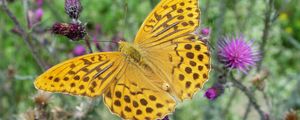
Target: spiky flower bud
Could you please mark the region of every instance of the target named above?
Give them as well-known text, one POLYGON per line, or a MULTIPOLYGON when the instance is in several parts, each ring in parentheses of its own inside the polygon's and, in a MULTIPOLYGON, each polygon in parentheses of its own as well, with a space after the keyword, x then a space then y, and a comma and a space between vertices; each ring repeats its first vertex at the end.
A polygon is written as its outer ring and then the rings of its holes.
POLYGON ((204 28, 201 30, 201 34, 204 36, 208 36, 209 35, 211 30, 209 29, 211 28, 204 28))
POLYGON ((62 35, 67 37, 72 40, 77 41, 81 39, 86 35, 86 31, 85 26, 77 23, 55 23, 52 27, 52 32, 55 34, 62 35))
POLYGON ((214 84, 211 88, 207 89, 207 90, 204 95, 204 97, 205 97, 210 100, 214 100, 218 97, 224 93, 224 86, 221 84, 218 83, 214 84))
POLYGON ((82 10, 82 6, 81 5, 80 0, 65 0, 65 11, 69 16, 71 18, 77 20, 79 17, 82 10))
POLYGON ((73 55, 76 56, 80 56, 85 54, 86 52, 86 51, 85 47, 81 45, 77 45, 73 50, 73 55))
POLYGON ((42 8, 38 8, 35 12, 34 18, 35 16, 35 21, 41 21, 44 14, 43 9, 42 8))
POLYGON ((259 52, 255 50, 252 48, 252 44, 247 42, 244 37, 240 36, 239 37, 235 37, 229 38, 229 37, 222 39, 219 41, 218 42, 218 55, 220 62, 222 62, 228 68, 233 69, 237 69, 245 73, 251 68, 249 67, 255 66, 255 64, 258 60, 259 62, 259 52))

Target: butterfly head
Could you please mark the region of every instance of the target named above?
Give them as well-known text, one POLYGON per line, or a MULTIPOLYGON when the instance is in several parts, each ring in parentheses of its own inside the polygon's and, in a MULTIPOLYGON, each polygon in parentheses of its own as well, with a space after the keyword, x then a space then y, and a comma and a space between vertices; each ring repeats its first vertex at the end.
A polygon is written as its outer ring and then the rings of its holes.
POLYGON ((128 45, 129 44, 124 41, 120 41, 118 42, 119 46, 119 51, 121 52, 125 50, 128 46, 128 45))

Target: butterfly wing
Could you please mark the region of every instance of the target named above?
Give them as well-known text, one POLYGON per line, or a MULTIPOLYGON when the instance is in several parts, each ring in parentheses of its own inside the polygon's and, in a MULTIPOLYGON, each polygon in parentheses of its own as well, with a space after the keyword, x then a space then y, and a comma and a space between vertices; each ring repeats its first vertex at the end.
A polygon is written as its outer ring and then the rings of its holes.
POLYGON ((150 120, 164 117, 167 114, 174 111, 175 103, 174 99, 166 92, 160 88, 162 80, 151 72, 151 70, 146 70, 134 64, 127 64, 126 68, 122 70, 124 70, 124 74, 116 77, 117 82, 110 86, 109 90, 104 94, 104 98, 105 104, 109 107, 112 112, 125 119, 141 119, 150 120))
POLYGON ((161 0, 161 1, 148 16, 140 28, 136 36, 134 43, 144 48, 146 48, 154 46, 165 43, 177 38, 178 37, 184 36, 192 32, 198 27, 199 23, 200 11, 198 7, 198 0, 161 0))
POLYGON ((51 92, 56 92, 65 93, 73 95, 80 95, 84 96, 93 97, 101 95, 106 88, 111 84, 117 81, 114 81, 114 77, 118 74, 122 74, 121 70, 124 65, 124 57, 118 52, 108 52, 104 53, 95 53, 82 56, 71 59, 54 66, 48 70, 38 77, 36 79, 34 83, 35 87, 39 89, 51 92))
POLYGON ((204 83, 208 78, 208 73, 210 70, 210 61, 208 48, 206 44, 200 41, 198 37, 193 33, 199 25, 200 19, 200 12, 198 8, 198 0, 162 0, 150 14, 141 27, 135 39, 135 44, 143 50, 143 55, 148 63, 162 79, 165 82, 169 83, 171 87, 169 93, 173 94, 182 100, 192 98, 195 92, 201 88, 204 83))
POLYGON ((159 49, 150 49, 147 54, 148 60, 156 69, 160 73, 165 73, 160 77, 164 77, 170 85, 173 94, 174 92, 176 96, 182 100, 187 99, 191 99, 196 92, 201 89, 204 84, 207 80, 210 69, 210 56, 208 48, 206 44, 201 41, 192 42, 188 39, 188 35, 185 39, 185 37, 179 38, 170 45, 166 47, 162 47, 159 49), (160 52, 164 50, 166 52, 160 52))

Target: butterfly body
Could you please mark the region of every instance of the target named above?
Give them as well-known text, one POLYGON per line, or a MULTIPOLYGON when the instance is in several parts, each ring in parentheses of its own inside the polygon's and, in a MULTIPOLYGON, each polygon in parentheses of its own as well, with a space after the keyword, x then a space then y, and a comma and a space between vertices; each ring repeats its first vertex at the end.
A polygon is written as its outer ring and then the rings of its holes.
POLYGON ((127 60, 132 61, 130 62, 134 62, 141 65, 145 65, 145 64, 142 57, 141 51, 142 50, 138 49, 138 47, 130 43, 121 41, 120 43, 119 41, 119 50, 125 57, 126 55, 127 60))
POLYGON ((71 59, 54 66, 36 78, 34 84, 37 89, 52 92, 56 92, 91 97, 95 97, 103 95, 104 102, 111 112, 125 119, 157 119, 162 118, 175 110, 176 98, 180 100, 191 99, 199 89, 201 89, 207 80, 210 69, 210 54, 206 43, 202 42, 194 33, 200 22, 200 12, 198 8, 198 0, 161 0, 160 2, 148 16, 142 25, 133 43, 119 42, 119 51, 113 52, 101 52, 89 54, 71 59))

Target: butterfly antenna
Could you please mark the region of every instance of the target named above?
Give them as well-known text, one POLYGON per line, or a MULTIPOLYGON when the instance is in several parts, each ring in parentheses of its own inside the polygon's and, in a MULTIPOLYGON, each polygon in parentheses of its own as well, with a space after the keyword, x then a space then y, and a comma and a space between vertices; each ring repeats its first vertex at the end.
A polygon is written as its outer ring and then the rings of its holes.
POLYGON ((115 41, 100 41, 96 40, 98 41, 92 41, 95 43, 105 43, 105 42, 117 44, 119 43, 115 41))
POLYGON ((124 24, 123 22, 124 26, 125 30, 124 28, 124 32, 125 34, 128 27, 127 26, 128 20, 127 16, 128 12, 128 0, 125 0, 124 5, 124 12, 125 10, 124 15, 124 24))

